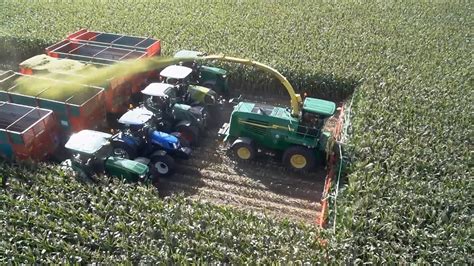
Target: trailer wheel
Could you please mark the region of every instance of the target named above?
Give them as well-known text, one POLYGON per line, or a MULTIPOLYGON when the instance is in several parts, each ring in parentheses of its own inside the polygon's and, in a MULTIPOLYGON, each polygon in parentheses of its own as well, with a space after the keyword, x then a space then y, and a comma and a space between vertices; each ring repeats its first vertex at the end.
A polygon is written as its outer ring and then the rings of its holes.
POLYGON ((314 151, 308 148, 300 146, 292 146, 285 151, 283 155, 283 164, 287 167, 291 168, 298 171, 307 171, 313 169, 315 165, 316 161, 316 157, 314 151))
POLYGON ((254 159, 256 155, 256 151, 255 147, 251 141, 246 141, 239 138, 232 144, 232 149, 234 156, 240 160, 247 161, 254 159))
POLYGON ((199 136, 199 131, 197 127, 191 125, 187 126, 185 126, 184 125, 176 128, 177 131, 181 134, 182 138, 186 140, 189 144, 193 145, 197 145, 199 136))
POLYGON ((175 161, 172 157, 166 154, 164 155, 155 156, 151 158, 150 167, 154 168, 154 172, 155 171, 161 176, 170 176, 175 170, 175 165, 176 167, 175 161))
POLYGON ((133 159, 137 157, 137 153, 135 149, 124 143, 120 142, 115 142, 112 144, 113 148, 113 152, 114 156, 115 156, 127 159, 133 159))

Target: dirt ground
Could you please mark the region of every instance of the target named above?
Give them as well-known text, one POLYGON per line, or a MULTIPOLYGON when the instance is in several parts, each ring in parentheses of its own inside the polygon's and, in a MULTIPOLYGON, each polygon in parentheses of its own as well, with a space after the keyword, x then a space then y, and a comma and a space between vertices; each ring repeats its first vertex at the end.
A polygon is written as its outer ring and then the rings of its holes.
MULTIPOLYGON (((296 173, 286 169, 280 164, 279 159, 266 156, 259 157, 255 162, 244 163, 235 161, 228 153, 225 145, 219 142, 217 136, 218 126, 208 130, 207 135, 201 139, 199 147, 194 147, 191 159, 178 162, 179 166, 177 172, 171 177, 161 180, 160 191, 164 196, 182 193, 190 198, 209 202, 214 204, 230 206, 240 209, 252 211, 258 213, 264 213, 277 219, 282 218, 309 223, 314 223, 319 215, 321 208, 320 202, 327 170, 323 166, 310 173, 296 173)), ((231 105, 224 109, 224 117, 228 119, 232 110, 231 105)), ((329 120, 327 124, 330 129, 334 121, 329 120)), ((215 124, 220 125, 226 121, 222 120, 215 124)))

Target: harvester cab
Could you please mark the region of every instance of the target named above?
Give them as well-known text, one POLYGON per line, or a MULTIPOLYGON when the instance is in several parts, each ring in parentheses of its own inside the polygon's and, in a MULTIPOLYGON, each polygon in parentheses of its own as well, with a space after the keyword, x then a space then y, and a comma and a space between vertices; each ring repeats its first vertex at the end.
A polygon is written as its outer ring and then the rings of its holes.
POLYGON ((191 153, 191 149, 185 145, 182 145, 179 139, 182 136, 178 133, 169 134, 156 130, 155 126, 150 121, 153 117, 153 113, 144 107, 139 107, 127 112, 119 118, 118 122, 125 128, 113 136, 111 139, 114 155, 123 158, 133 159, 139 156, 146 159, 140 159, 149 165, 154 171, 163 176, 169 176, 175 171, 176 165, 175 158, 188 159, 191 153))
POLYGON ((191 144, 196 144, 198 139, 199 133, 206 129, 208 117, 209 117, 207 109, 205 106, 192 106, 178 102, 177 90, 175 86, 167 83, 150 83, 142 92, 145 96, 144 104, 145 108, 151 111, 155 115, 157 123, 159 129, 166 132, 176 131, 181 133, 184 139, 185 139, 191 144))
POLYGON ((306 97, 303 103, 302 112, 300 117, 300 121, 298 129, 298 132, 319 136, 321 130, 329 117, 330 117, 334 114, 336 107, 334 103, 329 101, 314 98, 306 97))
MULTIPOLYGON (((226 98, 228 97, 228 84, 227 71, 223 69, 215 67, 201 65, 201 61, 197 60, 187 61, 180 62, 180 65, 188 67, 193 70, 190 81, 194 85, 200 85, 213 90, 217 92, 222 96, 226 98)), ((174 56, 176 58, 201 58, 207 56, 207 54, 203 52, 187 50, 182 50, 177 52, 174 56)))
POLYGON ((63 162, 63 166, 69 167, 81 177, 93 178, 95 174, 104 174, 124 178, 125 180, 134 182, 139 181, 144 182, 151 181, 156 185, 159 177, 137 158, 136 160, 131 160, 115 156, 113 156, 111 143, 110 140, 112 135, 107 133, 91 130, 83 130, 72 135, 64 146, 71 154, 72 158, 63 162))

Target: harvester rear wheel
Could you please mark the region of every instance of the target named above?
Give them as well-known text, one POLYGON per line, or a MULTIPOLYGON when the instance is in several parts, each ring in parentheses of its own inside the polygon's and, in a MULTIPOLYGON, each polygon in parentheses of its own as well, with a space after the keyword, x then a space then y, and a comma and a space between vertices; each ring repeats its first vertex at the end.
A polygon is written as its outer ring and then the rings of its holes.
POLYGON ((283 163, 285 166, 298 171, 307 171, 313 169, 315 165, 316 161, 316 157, 314 151, 308 148, 300 146, 292 146, 285 151, 283 155, 283 163))

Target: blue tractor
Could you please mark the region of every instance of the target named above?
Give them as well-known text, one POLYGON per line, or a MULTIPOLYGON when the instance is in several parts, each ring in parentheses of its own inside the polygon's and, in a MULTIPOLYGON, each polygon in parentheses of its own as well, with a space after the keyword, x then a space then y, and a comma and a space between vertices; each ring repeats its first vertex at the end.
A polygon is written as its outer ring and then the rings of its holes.
POLYGON ((147 158, 151 161, 147 162, 142 162, 151 166, 162 176, 168 176, 172 174, 176 167, 175 158, 186 159, 190 158, 191 150, 185 140, 181 140, 181 135, 177 132, 169 134, 156 130, 153 120, 154 116, 152 112, 143 107, 140 107, 130 110, 120 117, 118 121, 122 128, 118 133, 113 136, 111 140, 113 148, 113 154, 122 158, 133 159, 139 156, 147 158))

